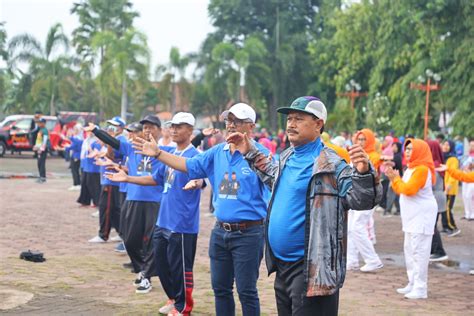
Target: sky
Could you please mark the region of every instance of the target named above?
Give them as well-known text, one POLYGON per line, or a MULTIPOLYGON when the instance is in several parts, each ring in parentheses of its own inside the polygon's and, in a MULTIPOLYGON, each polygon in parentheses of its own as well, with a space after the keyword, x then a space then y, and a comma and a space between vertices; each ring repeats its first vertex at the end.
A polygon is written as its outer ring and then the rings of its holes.
MULTIPOLYGON (((207 34, 213 30, 207 11, 209 0, 131 0, 134 8, 140 15, 134 22, 135 27, 147 35, 152 58, 151 63, 153 69, 159 64, 165 64, 168 60, 169 52, 172 46, 177 46, 182 54, 198 51, 200 46, 207 34)), ((8 39, 18 34, 27 33, 31 34, 43 44, 50 26, 58 22, 62 24, 66 34, 71 38, 71 33, 79 24, 77 16, 70 14, 70 10, 75 0, 0 0, 0 22, 6 22, 5 26, 7 33, 8 39)))

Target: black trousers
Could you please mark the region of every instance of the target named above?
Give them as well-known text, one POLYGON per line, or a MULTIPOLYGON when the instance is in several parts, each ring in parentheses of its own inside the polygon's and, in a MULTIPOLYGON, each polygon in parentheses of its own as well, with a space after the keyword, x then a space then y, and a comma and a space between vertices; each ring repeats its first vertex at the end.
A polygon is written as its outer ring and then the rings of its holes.
POLYGON ((153 246, 152 238, 154 229, 158 215, 160 203, 156 202, 133 201, 127 200, 125 203, 123 219, 121 227, 122 238, 124 242, 127 252, 130 258, 135 272, 143 272, 146 278, 157 275, 156 268, 154 263, 153 246))
POLYGON ((119 231, 120 223, 120 204, 119 187, 112 185, 107 185, 102 187, 99 204, 99 214, 100 226, 98 235, 105 240, 109 239, 110 232, 112 227, 117 231, 119 231))
POLYGON ((274 285, 278 314, 280 316, 330 316, 338 314, 339 295, 339 291, 332 295, 328 296, 324 296, 306 297, 304 285, 303 260, 295 262, 286 262, 276 259, 277 268, 277 272, 274 285))
POLYGON ((45 179, 46 179, 46 166, 47 150, 43 151, 37 156, 37 165, 39 173, 40 178, 45 179))
POLYGON ((453 230, 457 228, 453 215, 452 211, 454 204, 456 196, 454 195, 447 195, 446 206, 446 212, 442 212, 442 225, 444 230, 449 229, 449 230, 453 230))
POLYGON ((156 270, 162 286, 168 298, 175 300, 174 307, 181 313, 188 314, 192 311, 193 305, 192 290, 193 292, 193 267, 195 258, 198 234, 176 233, 164 228, 156 226, 154 232, 153 241, 156 270))
POLYGON ((437 228, 437 224, 439 215, 441 213, 438 213, 436 222, 435 223, 434 232, 432 240, 431 250, 431 254, 443 256, 447 255, 444 249, 442 241, 441 236, 437 228))
POLYGON ((80 171, 80 159, 76 159, 72 158, 70 161, 70 166, 73 179, 73 185, 76 186, 81 184, 80 171))
POLYGON ((77 202, 83 205, 89 206, 92 200, 93 204, 97 206, 99 205, 99 201, 101 189, 100 182, 100 173, 95 173, 83 172, 82 175, 81 188, 80 195, 77 202))
POLYGON ((125 209, 126 207, 126 201, 127 193, 125 192, 119 192, 120 210, 120 221, 119 219, 120 224, 118 232, 121 238, 123 239, 122 231, 122 227, 124 224, 126 211, 125 209))
POLYGON ((383 190, 382 198, 379 204, 379 206, 385 209, 386 209, 387 205, 387 195, 390 182, 390 180, 388 179, 383 179, 381 182, 383 190))

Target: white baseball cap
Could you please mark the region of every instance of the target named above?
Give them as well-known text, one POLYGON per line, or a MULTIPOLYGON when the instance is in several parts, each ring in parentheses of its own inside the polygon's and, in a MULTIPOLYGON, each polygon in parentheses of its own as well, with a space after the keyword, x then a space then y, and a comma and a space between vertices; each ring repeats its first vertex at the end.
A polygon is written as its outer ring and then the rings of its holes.
POLYGON ((238 103, 233 105, 230 109, 225 111, 221 114, 221 118, 226 119, 229 113, 231 113, 237 117, 239 119, 243 120, 247 119, 252 121, 252 123, 255 123, 256 119, 256 113, 254 109, 247 104, 243 103, 238 103))
POLYGON ((167 125, 175 124, 176 125, 182 124, 184 123, 193 126, 195 125, 195 118, 191 113, 185 112, 178 112, 173 116, 172 120, 167 122, 167 125))

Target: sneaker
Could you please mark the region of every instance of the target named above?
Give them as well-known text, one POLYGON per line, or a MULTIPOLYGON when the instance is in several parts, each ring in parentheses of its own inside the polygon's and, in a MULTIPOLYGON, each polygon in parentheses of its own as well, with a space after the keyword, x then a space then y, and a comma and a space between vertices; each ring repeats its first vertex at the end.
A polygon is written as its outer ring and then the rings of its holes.
POLYGON ((375 209, 375 212, 385 212, 385 209, 383 207, 379 206, 378 205, 375 209))
POLYGON ((447 236, 449 237, 453 237, 460 234, 461 232, 461 230, 457 228, 453 230, 452 229, 451 233, 448 233, 447 236))
POLYGON ((474 270, 470 270, 469 273, 470 275, 474 275, 474 270))
POLYGON ((168 314, 172 312, 174 308, 174 300, 170 300, 172 299, 168 300, 166 304, 159 309, 159 313, 164 314, 168 314))
POLYGON ((366 264, 360 268, 360 271, 363 272, 372 272, 377 270, 383 268, 383 263, 379 262, 381 263, 375 265, 367 264, 366 264))
POLYGON ((408 299, 427 299, 427 295, 426 293, 424 294, 418 293, 411 291, 413 292, 406 293, 404 297, 408 299))
POLYGON ((134 280, 133 285, 137 287, 139 287, 141 283, 144 278, 144 276, 142 272, 139 272, 136 279, 134 280))
POLYGON ((117 235, 117 236, 112 237, 111 236, 110 241, 117 242, 121 242, 123 241, 121 237, 117 235))
POLYGON ((97 236, 87 241, 90 243, 104 243, 107 241, 103 239, 99 236, 97 236))
POLYGON ((75 186, 72 186, 67 189, 69 191, 74 191, 75 190, 75 186))
POLYGON ((411 292, 412 291, 412 287, 410 284, 406 286, 407 287, 396 289, 397 293, 402 294, 407 294, 411 292))
POLYGON ((430 257, 429 261, 431 262, 435 262, 448 260, 449 257, 447 255, 431 254, 430 257))
POLYGON ((117 245, 114 250, 114 251, 122 254, 126 254, 127 252, 125 246, 123 242, 122 242, 118 244, 117 245))
POLYGON ((449 229, 446 228, 446 229, 441 230, 440 233, 447 234, 451 234, 453 231, 449 229))
POLYGON ((146 278, 144 277, 141 282, 137 288, 135 292, 141 294, 145 294, 150 292, 152 288, 151 282, 146 278))
POLYGON ((97 218, 99 217, 99 211, 98 211, 91 213, 91 216, 97 218))
POLYGON ((172 311, 167 314, 169 316, 180 316, 185 315, 179 312, 174 308, 173 307, 172 311))
POLYGON ((350 264, 352 265, 347 265, 346 271, 347 270, 359 270, 360 268, 361 267, 357 264, 350 264))

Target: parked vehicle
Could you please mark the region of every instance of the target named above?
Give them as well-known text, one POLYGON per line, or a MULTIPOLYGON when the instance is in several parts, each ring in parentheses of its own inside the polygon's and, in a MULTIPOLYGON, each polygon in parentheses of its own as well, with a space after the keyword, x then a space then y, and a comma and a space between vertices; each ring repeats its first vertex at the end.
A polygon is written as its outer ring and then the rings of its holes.
MULTIPOLYGON (((13 153, 15 152, 30 151, 33 149, 34 143, 32 132, 35 126, 33 115, 12 115, 6 117, 0 124, 0 158, 9 150, 13 153)), ((50 150, 54 151, 62 143, 64 138, 61 133, 61 126, 56 116, 42 116, 46 121, 46 127, 50 134, 50 143, 51 145, 50 150)))

